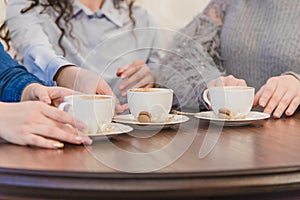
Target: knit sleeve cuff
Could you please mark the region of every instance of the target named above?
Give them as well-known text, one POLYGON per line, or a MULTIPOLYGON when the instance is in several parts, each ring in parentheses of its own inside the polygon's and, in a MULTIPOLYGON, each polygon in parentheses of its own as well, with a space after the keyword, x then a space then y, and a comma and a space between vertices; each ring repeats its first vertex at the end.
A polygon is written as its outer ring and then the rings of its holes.
POLYGON ((280 74, 283 75, 292 75, 293 76, 300 81, 300 74, 290 71, 280 74))

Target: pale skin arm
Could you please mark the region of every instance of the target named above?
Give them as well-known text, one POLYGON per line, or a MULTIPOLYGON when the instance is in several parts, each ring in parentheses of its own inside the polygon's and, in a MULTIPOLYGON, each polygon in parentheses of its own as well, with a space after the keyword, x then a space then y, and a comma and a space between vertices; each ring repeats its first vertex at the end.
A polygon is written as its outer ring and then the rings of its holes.
POLYGON ((147 64, 142 60, 137 60, 132 63, 132 64, 119 68, 117 74, 123 81, 119 88, 122 92, 122 96, 126 96, 127 95, 126 91, 131 88, 139 88, 141 87, 150 88, 154 86, 154 76, 151 71, 147 64))
MULTIPOLYGON (((91 94, 95 94, 114 95, 113 91, 103 78, 99 75, 93 72, 74 66, 65 66, 58 71, 55 77, 55 80, 59 86, 65 87, 68 88, 84 93, 91 94)), ((116 112, 120 113, 125 111, 126 107, 127 106, 121 106, 118 99, 116 97, 116 112)))

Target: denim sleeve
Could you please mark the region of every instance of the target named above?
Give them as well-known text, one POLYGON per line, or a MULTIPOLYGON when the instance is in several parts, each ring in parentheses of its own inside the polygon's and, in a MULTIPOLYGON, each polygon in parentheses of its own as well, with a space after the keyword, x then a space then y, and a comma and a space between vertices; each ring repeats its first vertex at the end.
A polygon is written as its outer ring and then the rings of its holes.
POLYGON ((0 44, 0 101, 7 102, 16 102, 20 101, 21 97, 23 91, 26 86, 32 83, 38 83, 43 84, 43 82, 33 75, 26 71, 26 69, 17 62, 10 57, 4 50, 2 44, 0 44))

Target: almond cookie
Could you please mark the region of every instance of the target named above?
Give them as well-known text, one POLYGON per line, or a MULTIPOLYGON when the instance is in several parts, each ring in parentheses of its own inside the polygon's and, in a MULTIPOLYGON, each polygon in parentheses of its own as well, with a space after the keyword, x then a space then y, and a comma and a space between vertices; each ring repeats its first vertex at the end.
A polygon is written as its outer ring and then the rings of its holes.
POLYGON ((137 120, 142 123, 151 123, 151 114, 150 113, 146 111, 141 111, 143 112, 140 112, 137 120))

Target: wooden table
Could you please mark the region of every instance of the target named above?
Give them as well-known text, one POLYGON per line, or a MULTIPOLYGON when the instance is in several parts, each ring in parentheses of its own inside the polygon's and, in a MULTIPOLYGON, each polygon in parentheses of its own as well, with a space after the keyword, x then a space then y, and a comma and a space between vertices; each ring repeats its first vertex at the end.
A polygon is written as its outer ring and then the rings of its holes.
POLYGON ((67 145, 63 150, 50 150, 12 145, 4 142, 0 143, 0 197, 4 199, 44 199, 49 198, 76 199, 190 199, 201 198, 206 199, 284 199, 288 197, 294 197, 288 199, 298 199, 300 188, 300 112, 293 117, 279 120, 270 119, 243 127, 229 127, 221 128, 191 117, 189 121, 171 129, 167 129, 157 133, 137 130, 129 134, 124 134, 106 141, 97 141, 91 146, 83 146, 67 145), (212 145, 217 138, 219 129, 221 132, 220 137, 211 152, 200 160, 199 153, 201 146, 208 144, 212 145), (140 172, 147 171, 144 173, 128 173, 126 171, 140 172), (122 170, 120 171, 110 168, 109 166, 122 170), (213 132, 207 134, 209 130, 213 132))

